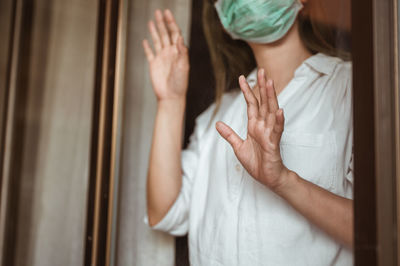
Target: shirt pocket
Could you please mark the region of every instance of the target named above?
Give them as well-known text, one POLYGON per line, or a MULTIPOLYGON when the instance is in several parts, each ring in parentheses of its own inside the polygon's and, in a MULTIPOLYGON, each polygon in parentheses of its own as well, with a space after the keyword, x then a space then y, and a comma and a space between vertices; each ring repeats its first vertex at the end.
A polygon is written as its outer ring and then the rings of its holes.
POLYGON ((337 178, 337 148, 335 136, 333 132, 316 133, 292 132, 283 132, 280 145, 281 154, 284 165, 289 169, 297 173, 300 177, 328 190, 332 190, 337 178))

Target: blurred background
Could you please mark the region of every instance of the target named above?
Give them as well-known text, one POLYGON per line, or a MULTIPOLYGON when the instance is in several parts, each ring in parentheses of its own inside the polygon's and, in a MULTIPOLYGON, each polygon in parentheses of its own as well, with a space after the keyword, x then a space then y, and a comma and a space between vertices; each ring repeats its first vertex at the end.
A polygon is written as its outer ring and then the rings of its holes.
MULTIPOLYGON (((194 127, 194 118, 214 100, 214 81, 201 21, 202 0, 68 0, 0 0, 0 222, 0 266, 109 265, 188 265, 186 238, 175 238, 149 229, 143 222, 145 211, 145 187, 148 157, 156 108, 156 100, 149 81, 148 67, 140 41, 148 37, 147 21, 152 19, 155 10, 169 8, 174 14, 189 48, 191 68, 186 115, 184 147, 194 127)), ((326 13, 319 18, 322 23, 334 27, 337 45, 348 51, 352 51, 352 2, 348 0, 321 1, 326 13)), ((364 16, 373 9, 357 10, 357 25, 365 21, 366 36, 357 35, 357 40, 362 41, 373 33, 371 18, 364 16)), ((374 190, 375 182, 364 191, 374 190)), ((372 5, 373 1, 368 0, 364 5, 372 5)), ((376 235, 375 226, 370 233, 376 235)))

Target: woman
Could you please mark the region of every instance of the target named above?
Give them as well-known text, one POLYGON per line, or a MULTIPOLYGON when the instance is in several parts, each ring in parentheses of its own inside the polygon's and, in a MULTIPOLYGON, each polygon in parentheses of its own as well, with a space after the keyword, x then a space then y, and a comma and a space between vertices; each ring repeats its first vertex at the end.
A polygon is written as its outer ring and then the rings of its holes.
POLYGON ((182 128, 189 69, 188 54, 179 29, 170 11, 155 11, 156 25, 150 20, 149 25, 155 52, 145 39, 143 45, 150 67, 151 80, 158 102, 147 182, 147 198, 148 222, 152 228, 178 235, 189 233, 190 263, 197 265, 352 265, 353 222, 352 191, 352 141, 351 64, 329 54, 335 51, 319 37, 315 27, 309 27, 310 31, 304 31, 304 27, 314 25, 307 19, 311 13, 308 0, 220 0, 215 3, 205 2, 204 13, 207 35, 217 81, 217 101, 196 119, 196 126, 188 148, 181 152, 182 128), (257 66, 246 78, 242 74, 239 79, 240 91, 220 93, 229 86, 229 76, 252 65, 253 58, 247 54, 249 46, 257 66), (222 22, 216 27, 212 22, 213 15, 222 22), (232 57, 232 48, 236 45, 237 52, 232 57), (225 46, 218 42, 225 38, 225 46), (244 63, 235 64, 238 58, 244 63), (208 126, 215 123, 216 128, 208 126))

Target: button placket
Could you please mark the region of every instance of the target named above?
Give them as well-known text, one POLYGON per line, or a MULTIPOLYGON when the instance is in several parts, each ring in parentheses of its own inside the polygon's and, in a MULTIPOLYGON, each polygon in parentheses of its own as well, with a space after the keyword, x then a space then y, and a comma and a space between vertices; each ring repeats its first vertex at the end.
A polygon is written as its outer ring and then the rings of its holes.
POLYGON ((244 169, 242 165, 238 159, 237 158, 235 154, 234 154, 232 159, 230 168, 231 170, 230 181, 232 189, 232 192, 235 198, 238 197, 239 194, 242 188, 243 182, 243 175, 244 169))
POLYGON ((240 172, 241 168, 240 164, 236 163, 235 168, 237 172, 240 172))
POLYGON ((232 194, 235 199, 238 197, 240 192, 242 188, 241 189, 243 178, 243 168, 242 166, 236 157, 232 160, 231 168, 231 172, 229 180, 232 194))
MULTIPOLYGON (((233 151, 228 158, 229 162, 228 163, 228 175, 229 189, 231 194, 234 199, 237 199, 242 189, 243 181, 243 175, 244 169, 242 165, 233 151)), ((236 111, 234 115, 235 119, 233 119, 232 128, 242 139, 245 139, 247 135, 247 105, 243 97, 238 104, 236 111)))

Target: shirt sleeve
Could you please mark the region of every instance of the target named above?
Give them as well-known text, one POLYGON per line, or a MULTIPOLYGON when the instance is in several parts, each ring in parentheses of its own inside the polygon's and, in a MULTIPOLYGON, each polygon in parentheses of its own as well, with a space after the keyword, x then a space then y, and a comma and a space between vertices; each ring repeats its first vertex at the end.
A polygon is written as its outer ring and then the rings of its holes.
MULTIPOLYGON (((190 138, 189 145, 181 154, 182 178, 182 184, 180 192, 177 198, 162 220, 150 228, 165 232, 175 236, 181 236, 187 234, 189 226, 189 213, 193 182, 196 172, 198 164, 200 150, 200 146, 199 142, 210 121, 212 105, 196 119, 196 123, 194 131, 190 138)), ((144 222, 149 225, 147 213, 144 218, 144 222)))
POLYGON ((340 104, 338 106, 337 111, 338 109, 337 117, 338 121, 337 128, 342 129, 343 142, 344 146, 342 152, 343 150, 343 181, 345 197, 351 199, 353 198, 354 167, 353 140, 353 120, 352 77, 352 66, 350 62, 345 62, 347 63, 343 63, 339 77, 341 77, 341 82, 343 82, 343 86, 338 82, 339 100, 340 104), (344 88, 341 91, 339 88, 344 88))
POLYGON ((352 152, 350 162, 347 168, 346 178, 348 182, 349 181, 352 185, 354 181, 354 155, 352 152))
POLYGON ((347 80, 346 87, 346 91, 345 95, 347 96, 345 102, 347 107, 346 109, 346 113, 343 117, 347 123, 348 132, 346 144, 346 151, 345 156, 347 164, 345 176, 347 181, 349 181, 353 186, 354 176, 354 159, 353 148, 354 150, 353 141, 353 106, 352 101, 353 103, 352 94, 352 74, 351 76, 352 70, 351 65, 352 64, 348 63, 348 70, 349 76, 347 80))

